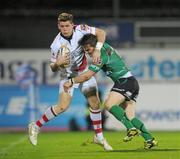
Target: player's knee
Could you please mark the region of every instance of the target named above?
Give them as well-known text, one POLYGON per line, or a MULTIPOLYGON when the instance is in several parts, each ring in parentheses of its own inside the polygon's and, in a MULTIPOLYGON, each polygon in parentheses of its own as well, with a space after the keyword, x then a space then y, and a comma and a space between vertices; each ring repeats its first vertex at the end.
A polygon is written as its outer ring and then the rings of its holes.
POLYGON ((68 108, 68 106, 57 105, 55 109, 57 114, 59 114, 66 111, 68 108))
POLYGON ((88 98, 88 102, 90 106, 93 110, 96 110, 100 108, 100 103, 99 99, 95 96, 92 96, 88 98))
POLYGON ((100 109, 100 107, 99 103, 97 103, 93 105, 90 105, 90 107, 92 110, 96 110, 100 109))

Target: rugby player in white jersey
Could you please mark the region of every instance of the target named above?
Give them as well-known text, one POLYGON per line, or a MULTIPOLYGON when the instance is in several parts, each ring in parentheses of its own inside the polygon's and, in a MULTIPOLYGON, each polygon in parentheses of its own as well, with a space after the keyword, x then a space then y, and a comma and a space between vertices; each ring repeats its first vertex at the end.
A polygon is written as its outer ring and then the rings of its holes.
POLYGON ((70 92, 65 92, 63 88, 63 84, 69 79, 74 77, 82 73, 88 69, 86 55, 85 57, 84 51, 80 45, 79 47, 78 41, 86 34, 90 33, 96 35, 98 40, 94 54, 93 61, 95 63, 99 61, 100 55, 100 50, 103 45, 105 38, 106 33, 101 29, 93 27, 86 25, 74 25, 73 20, 73 15, 68 13, 61 13, 58 17, 58 24, 59 34, 55 38, 51 46, 51 60, 50 67, 53 72, 60 71, 59 94, 59 100, 57 104, 52 106, 47 109, 40 119, 35 122, 29 123, 29 137, 30 141, 33 145, 37 145, 37 139, 40 128, 47 122, 57 116, 63 112, 67 110, 70 104, 73 94, 75 88, 79 88, 86 98, 90 106, 89 111, 90 109, 90 115, 95 133, 93 140, 95 143, 103 146, 105 150, 112 150, 112 148, 107 142, 103 135, 102 128, 102 120, 100 108, 100 103, 97 90, 97 85, 96 81, 94 77, 83 83, 74 85, 69 91, 70 92), (62 55, 61 52, 64 50, 70 50, 66 52, 68 53, 62 55))

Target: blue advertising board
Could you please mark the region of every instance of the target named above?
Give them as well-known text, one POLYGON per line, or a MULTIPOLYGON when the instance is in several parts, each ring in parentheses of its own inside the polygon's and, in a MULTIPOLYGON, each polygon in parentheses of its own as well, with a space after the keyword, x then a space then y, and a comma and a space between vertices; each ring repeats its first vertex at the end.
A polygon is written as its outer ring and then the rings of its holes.
MULTIPOLYGON (((30 111, 33 111, 29 108, 31 108, 29 105, 28 93, 27 89, 25 90, 22 89, 17 86, 12 86, 8 85, 6 86, 0 86, 0 128, 11 128, 22 129, 26 128, 30 120, 30 111)), ((58 116, 47 124, 44 128, 58 130, 56 129, 63 130, 69 130, 70 128, 70 123, 73 119, 75 121, 77 125, 80 130, 86 129, 87 125, 86 118, 86 114, 87 110, 86 101, 84 97, 78 89, 75 89, 75 90, 72 102, 70 108, 65 112, 58 116)), ((38 98, 37 96, 38 102, 37 107, 33 110, 35 114, 36 120, 41 116, 48 107, 56 104, 58 100, 58 86, 51 86, 43 85, 38 88, 38 98)))
POLYGON ((93 26, 99 27, 105 30, 107 35, 106 37, 107 41, 111 43, 112 45, 115 44, 124 43, 129 42, 130 43, 134 42, 134 23, 132 22, 124 22, 108 23, 95 21, 91 23, 93 24, 91 25, 95 25, 93 26))

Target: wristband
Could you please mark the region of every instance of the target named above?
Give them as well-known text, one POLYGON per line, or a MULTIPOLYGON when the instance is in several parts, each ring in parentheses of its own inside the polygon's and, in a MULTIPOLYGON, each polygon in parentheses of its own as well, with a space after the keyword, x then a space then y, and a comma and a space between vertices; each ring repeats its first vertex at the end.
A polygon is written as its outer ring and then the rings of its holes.
POLYGON ((103 45, 103 43, 101 42, 97 42, 96 47, 94 47, 98 50, 102 50, 101 49, 103 45))

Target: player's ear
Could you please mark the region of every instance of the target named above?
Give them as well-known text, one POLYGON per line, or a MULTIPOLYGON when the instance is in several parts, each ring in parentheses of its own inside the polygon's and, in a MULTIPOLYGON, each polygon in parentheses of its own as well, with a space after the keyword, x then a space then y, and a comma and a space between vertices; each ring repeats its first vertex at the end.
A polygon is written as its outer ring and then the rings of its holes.
POLYGON ((60 28, 60 22, 58 20, 57 24, 59 30, 60 28))

